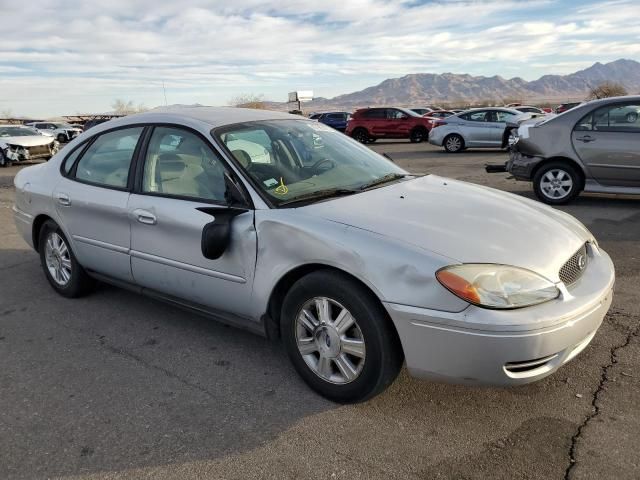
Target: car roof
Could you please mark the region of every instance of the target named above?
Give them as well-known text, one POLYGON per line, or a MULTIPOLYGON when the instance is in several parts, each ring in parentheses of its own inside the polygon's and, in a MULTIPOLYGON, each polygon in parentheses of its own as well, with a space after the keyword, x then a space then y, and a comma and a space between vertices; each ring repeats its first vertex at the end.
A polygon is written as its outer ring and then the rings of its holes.
POLYGON ((160 107, 147 112, 131 115, 122 118, 139 122, 147 119, 152 122, 162 117, 180 117, 199 121, 207 124, 212 127, 216 127, 238 123, 253 121, 279 119, 302 119, 302 116, 268 110, 228 107, 188 106, 173 106, 169 107, 160 107))
POLYGON ((465 113, 468 112, 480 111, 489 110, 493 110, 506 112, 514 114, 521 114, 523 113, 513 108, 499 107, 478 107, 476 108, 472 108, 464 111, 465 113))

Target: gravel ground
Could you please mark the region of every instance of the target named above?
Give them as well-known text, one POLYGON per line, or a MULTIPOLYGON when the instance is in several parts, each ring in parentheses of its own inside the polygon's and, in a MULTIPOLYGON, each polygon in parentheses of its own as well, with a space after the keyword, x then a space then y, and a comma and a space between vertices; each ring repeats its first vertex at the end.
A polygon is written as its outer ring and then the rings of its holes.
MULTIPOLYGON (((299 380, 288 363, 280 345, 109 286, 102 286, 92 296, 72 301, 54 294, 44 278, 36 256, 17 235, 10 214, 14 194, 10 180, 20 166, 0 170, 0 391, 0 478, 185 479, 206 478, 343 479, 473 479, 496 478, 564 479, 640 479, 638 448, 640 441, 640 295, 640 199, 606 196, 582 196, 564 209, 586 223, 612 257, 618 272, 613 306, 591 346, 553 376, 532 385, 510 389, 461 387, 413 380, 404 371, 388 391, 363 405, 339 406, 316 396, 299 380)), ((424 143, 381 142, 371 148, 388 154, 410 171, 454 177, 531 197, 529 186, 483 170, 484 163, 504 161, 504 153, 471 151, 452 156, 424 143)))

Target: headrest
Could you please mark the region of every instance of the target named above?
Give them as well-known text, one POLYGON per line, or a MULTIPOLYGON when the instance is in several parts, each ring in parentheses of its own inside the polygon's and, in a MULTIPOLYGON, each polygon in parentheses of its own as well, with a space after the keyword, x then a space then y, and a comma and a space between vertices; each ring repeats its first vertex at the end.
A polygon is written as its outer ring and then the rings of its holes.
POLYGON ((161 172, 166 173, 182 173, 185 168, 185 163, 177 154, 173 153, 165 153, 158 156, 157 167, 161 172))
POLYGON ((231 152, 233 155, 240 163, 244 168, 247 168, 251 163, 251 158, 249 154, 245 151, 240 149, 236 150, 234 150, 231 152))

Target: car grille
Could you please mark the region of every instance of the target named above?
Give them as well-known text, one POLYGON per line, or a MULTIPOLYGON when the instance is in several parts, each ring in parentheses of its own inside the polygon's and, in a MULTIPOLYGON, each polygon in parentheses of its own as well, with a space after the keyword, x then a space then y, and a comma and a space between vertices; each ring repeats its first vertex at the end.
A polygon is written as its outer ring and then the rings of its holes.
POLYGON ((579 280, 586 269, 588 263, 587 244, 585 243, 561 268, 559 274, 560 279, 566 286, 570 286, 579 280))
POLYGON ((40 146, 36 146, 28 147, 27 149, 29 152, 29 156, 33 158, 33 157, 50 155, 50 149, 49 145, 42 145, 40 146))

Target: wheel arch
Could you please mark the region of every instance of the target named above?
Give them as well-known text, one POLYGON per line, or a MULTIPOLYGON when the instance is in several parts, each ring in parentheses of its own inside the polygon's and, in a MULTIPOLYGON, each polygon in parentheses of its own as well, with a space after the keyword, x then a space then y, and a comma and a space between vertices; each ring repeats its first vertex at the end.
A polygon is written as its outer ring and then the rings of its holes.
POLYGON ((358 284, 367 291, 385 314, 385 321, 389 322, 397 336, 398 344, 401 345, 398 333, 390 317, 379 296, 369 284, 355 275, 337 267, 321 263, 310 263, 299 265, 293 268, 280 277, 271 291, 265 315, 265 327, 268 338, 279 338, 280 334, 281 312, 284 298, 296 281, 314 272, 323 270, 335 272, 348 278, 358 284))
POLYGON ((42 227, 46 221, 50 220, 55 222, 55 220, 46 214, 40 214, 35 217, 32 223, 32 239, 34 250, 39 253, 39 238, 42 227))
POLYGON ((543 160, 536 165, 531 172, 531 180, 533 181, 540 169, 552 162, 565 163, 570 166, 574 168, 581 178, 581 190, 584 189, 585 184, 586 180, 586 173, 583 166, 578 162, 568 157, 560 156, 555 156, 543 160))

